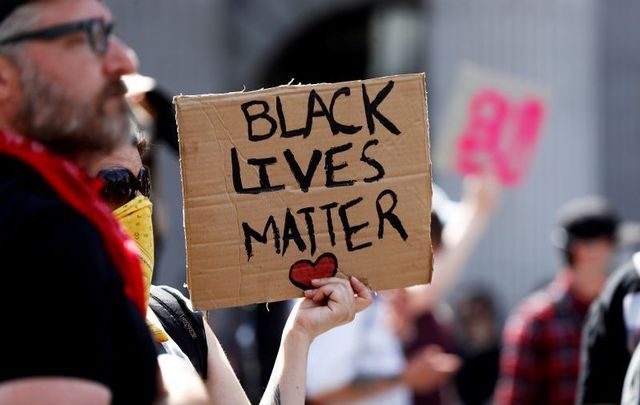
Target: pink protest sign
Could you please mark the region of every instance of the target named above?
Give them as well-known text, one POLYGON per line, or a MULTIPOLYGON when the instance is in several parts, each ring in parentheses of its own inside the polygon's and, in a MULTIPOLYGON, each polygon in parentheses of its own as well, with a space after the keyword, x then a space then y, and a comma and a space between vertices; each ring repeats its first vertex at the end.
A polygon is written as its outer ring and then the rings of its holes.
POLYGON ((470 66, 465 66, 461 72, 437 146, 436 162, 441 168, 463 174, 478 174, 490 171, 504 186, 514 186, 520 183, 527 173, 531 165, 542 130, 547 110, 547 105, 545 92, 532 85, 484 71, 470 66))

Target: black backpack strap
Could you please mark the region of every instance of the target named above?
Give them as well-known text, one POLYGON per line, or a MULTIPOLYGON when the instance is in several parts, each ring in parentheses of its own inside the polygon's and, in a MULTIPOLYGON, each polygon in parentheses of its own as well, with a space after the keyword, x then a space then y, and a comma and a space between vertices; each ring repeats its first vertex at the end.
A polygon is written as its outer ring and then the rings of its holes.
POLYGON ((167 333, 188 357, 196 370, 203 379, 207 379, 207 362, 208 348, 204 326, 203 313, 191 310, 187 300, 179 291, 167 286, 155 286, 151 285, 149 307, 154 313, 167 333))

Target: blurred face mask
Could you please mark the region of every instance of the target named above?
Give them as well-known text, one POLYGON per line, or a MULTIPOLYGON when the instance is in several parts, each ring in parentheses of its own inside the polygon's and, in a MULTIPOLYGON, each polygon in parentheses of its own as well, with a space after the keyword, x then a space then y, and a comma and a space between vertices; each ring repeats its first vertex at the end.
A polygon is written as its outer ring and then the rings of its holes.
POLYGON ((124 227, 127 233, 136 243, 140 251, 144 279, 145 295, 145 303, 148 304, 150 287, 153 273, 154 261, 154 245, 152 219, 152 204, 148 197, 139 196, 113 211, 114 215, 124 227))

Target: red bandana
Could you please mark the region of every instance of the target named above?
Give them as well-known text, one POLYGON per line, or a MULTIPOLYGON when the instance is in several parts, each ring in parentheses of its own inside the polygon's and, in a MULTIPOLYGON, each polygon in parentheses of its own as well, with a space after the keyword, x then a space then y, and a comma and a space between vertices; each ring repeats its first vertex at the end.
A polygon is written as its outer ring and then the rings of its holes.
POLYGON ((0 153, 6 154, 27 164, 42 176, 64 202, 91 222, 97 229, 101 235, 106 250, 112 262, 118 269, 123 282, 126 295, 137 307, 143 316, 147 313, 144 303, 143 280, 138 250, 134 241, 127 236, 106 205, 101 202, 98 191, 101 181, 92 181, 84 172, 71 162, 48 152, 43 145, 28 139, 22 136, 0 131, 0 153))

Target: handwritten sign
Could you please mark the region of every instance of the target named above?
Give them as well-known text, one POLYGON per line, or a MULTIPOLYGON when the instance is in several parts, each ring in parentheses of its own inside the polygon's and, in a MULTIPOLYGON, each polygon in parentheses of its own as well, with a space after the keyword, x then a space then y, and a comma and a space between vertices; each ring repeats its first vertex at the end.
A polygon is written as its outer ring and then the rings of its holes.
POLYGON ((453 170, 461 174, 475 174, 491 171, 504 186, 514 186, 520 183, 529 170, 541 133, 547 110, 545 92, 539 88, 515 79, 467 65, 462 68, 445 121, 439 144, 437 162, 438 166, 446 170, 453 170))
POLYGON ((429 230, 431 195, 431 179, 424 75, 404 75, 377 79, 331 84, 286 86, 251 92, 175 97, 179 130, 189 288, 195 307, 206 309, 273 301, 299 297, 312 278, 355 275, 376 290, 402 287, 430 281, 432 256, 429 230))

